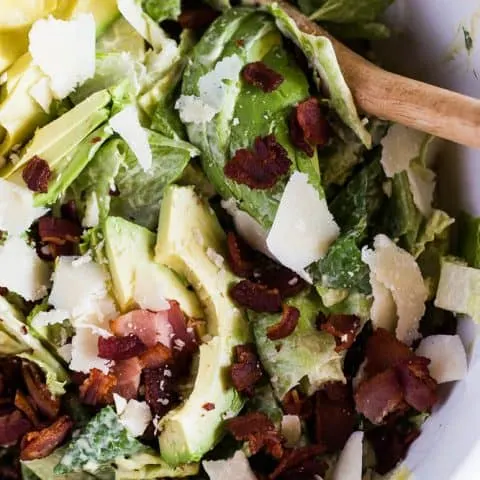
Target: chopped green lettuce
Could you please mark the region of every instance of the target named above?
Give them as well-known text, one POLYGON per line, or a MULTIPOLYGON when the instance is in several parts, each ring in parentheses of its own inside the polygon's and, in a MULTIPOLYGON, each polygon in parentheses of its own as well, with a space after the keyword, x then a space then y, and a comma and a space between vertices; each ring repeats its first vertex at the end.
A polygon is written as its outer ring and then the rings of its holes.
POLYGON ((459 235, 458 246, 459 250, 458 252, 460 256, 467 261, 469 266, 476 268, 480 268, 480 217, 475 217, 465 212, 463 212, 459 220, 459 235))
POLYGON ((317 84, 327 92, 332 107, 347 126, 351 128, 362 142, 369 149, 372 144, 372 139, 358 115, 351 91, 346 83, 337 61, 334 49, 329 39, 325 37, 308 34, 300 30, 293 19, 276 3, 268 5, 268 10, 276 19, 277 26, 284 34, 298 45, 314 68, 317 76, 317 84))
POLYGON ((274 392, 270 384, 266 383, 267 384, 256 387, 254 396, 247 401, 245 408, 248 411, 265 413, 275 425, 279 428, 283 416, 283 412, 274 394, 274 392))
POLYGON ((153 131, 149 131, 149 142, 153 158, 151 171, 145 172, 130 149, 126 151, 125 157, 115 178, 115 188, 120 194, 110 198, 110 214, 128 219, 151 230, 155 230, 157 225, 161 202, 165 188, 179 178, 189 163, 191 158, 198 155, 198 150, 188 143, 180 140, 173 140, 153 131))
POLYGON ((393 0, 327 0, 321 2, 320 7, 310 14, 310 19, 320 21, 325 21, 339 23, 363 23, 372 22, 378 19, 381 14, 393 3, 393 0))
POLYGON ((161 22, 167 19, 176 20, 181 12, 181 0, 142 0, 142 6, 144 10, 151 18, 157 22, 161 22))
POLYGON ((69 379, 68 373, 63 366, 41 342, 38 334, 32 327, 27 325, 26 321, 22 314, 6 300, 0 296, 0 355, 6 355, 11 354, 17 349, 21 349, 16 355, 36 363, 45 374, 47 386, 53 395, 61 395, 65 392, 64 387, 69 379))
POLYGON ((228 9, 231 8, 231 4, 230 0, 205 0, 205 3, 209 4, 209 5, 218 10, 223 11, 228 9))
POLYGON ((145 55, 146 49, 145 41, 123 16, 114 22, 104 35, 101 36, 97 41, 96 49, 98 54, 110 54, 115 53, 119 54, 123 53, 128 55, 135 60, 139 61, 143 61, 145 55))
POLYGON ((310 396, 325 383, 333 381, 344 381, 344 376, 342 370, 342 356, 335 351, 335 340, 330 334, 318 331, 315 325, 317 316, 322 307, 320 300, 314 291, 291 299, 286 303, 300 310, 300 316, 298 324, 293 333, 284 339, 276 341, 269 340, 266 334, 267 328, 279 322, 282 314, 261 314, 249 311, 248 315, 251 322, 259 356, 264 367, 270 378, 274 390, 277 397, 282 400, 288 391, 300 384, 310 396))
POLYGON ((418 236, 411 252, 414 257, 417 258, 425 251, 429 243, 434 242, 437 240, 441 240, 448 239, 450 226, 455 222, 454 218, 450 217, 447 213, 439 209, 435 209, 429 218, 423 221, 419 231, 418 236))
POLYGON ((134 455, 148 449, 129 434, 126 428, 120 423, 117 415, 112 407, 104 407, 69 444, 54 469, 55 475, 76 472, 86 469, 94 473, 97 469, 109 464, 119 457, 127 455, 134 455))
POLYGON ((350 39, 384 40, 390 37, 391 33, 390 29, 384 24, 377 22, 358 23, 350 24, 342 24, 323 22, 322 25, 336 38, 349 40, 350 39))

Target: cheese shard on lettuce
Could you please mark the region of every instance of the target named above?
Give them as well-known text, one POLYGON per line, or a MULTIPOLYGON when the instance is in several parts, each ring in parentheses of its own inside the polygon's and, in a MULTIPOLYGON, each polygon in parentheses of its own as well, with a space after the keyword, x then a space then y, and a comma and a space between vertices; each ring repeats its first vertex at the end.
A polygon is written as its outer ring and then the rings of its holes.
POLYGON ((410 345, 420 335, 418 331, 420 321, 425 312, 425 303, 428 297, 428 291, 425 285, 420 269, 413 256, 399 247, 385 235, 381 234, 375 237, 374 244, 374 251, 364 248, 362 255, 364 262, 368 264, 375 279, 391 292, 396 307, 398 319, 395 332, 399 340, 410 345))
POLYGON ((95 72, 95 51, 96 31, 95 20, 92 14, 82 14, 69 21, 60 20, 52 17, 36 21, 29 34, 29 50, 34 61, 49 78, 52 91, 57 99, 62 99, 69 95, 77 86, 93 76, 95 72))
POLYGON ((423 339, 417 349, 415 353, 420 356, 428 358, 431 362, 428 367, 431 375, 438 383, 442 383, 461 380, 467 375, 467 356, 461 338, 457 335, 433 335, 423 339))
POLYGON ((480 270, 466 266, 457 261, 448 259, 442 263, 440 278, 434 305, 439 308, 460 314, 465 314, 471 316, 475 321, 480 322, 480 270))
POLYGON ((285 188, 271 229, 267 238, 267 245, 270 251, 282 264, 306 278, 308 274, 304 270, 307 266, 325 256, 330 246, 339 235, 340 230, 328 208, 326 200, 320 193, 309 181, 309 175, 296 171, 291 176, 285 188))
POLYGON ((243 451, 240 450, 235 453, 233 457, 225 460, 207 461, 202 462, 203 467, 210 480, 224 480, 228 478, 238 480, 255 480, 257 478, 251 469, 248 460, 243 451))

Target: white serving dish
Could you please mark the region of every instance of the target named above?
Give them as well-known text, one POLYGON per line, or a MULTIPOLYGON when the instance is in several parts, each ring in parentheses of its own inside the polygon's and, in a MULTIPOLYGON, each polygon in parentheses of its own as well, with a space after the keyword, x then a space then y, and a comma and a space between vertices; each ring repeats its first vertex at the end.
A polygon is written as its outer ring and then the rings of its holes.
MULTIPOLYGON (((480 98, 480 0, 397 0, 388 12, 387 21, 395 32, 391 39, 378 45, 378 53, 388 69, 475 97, 480 98), (473 48, 468 54, 462 28, 466 28, 473 38, 473 48)), ((405 462, 417 480, 480 480, 480 348, 476 348, 477 327, 468 319, 460 319, 459 330, 469 354, 469 373, 465 380, 446 387, 442 392, 443 401, 426 424, 420 437, 413 445, 405 462)), ((465 148, 445 142, 441 146, 437 161, 441 207, 454 215, 463 209, 480 216, 480 151, 465 148)))

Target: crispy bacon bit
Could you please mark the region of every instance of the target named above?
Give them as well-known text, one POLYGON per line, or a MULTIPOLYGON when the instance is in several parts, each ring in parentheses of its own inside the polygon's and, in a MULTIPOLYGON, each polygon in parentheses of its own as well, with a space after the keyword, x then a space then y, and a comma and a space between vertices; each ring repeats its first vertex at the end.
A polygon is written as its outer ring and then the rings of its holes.
POLYGON ((32 426, 30 422, 23 416, 19 410, 14 410, 13 412, 0 416, 0 446, 5 447, 15 445, 22 437, 26 433, 30 430, 32 426))
POLYGON ((79 388, 79 393, 82 403, 89 405, 106 405, 113 402, 113 390, 117 383, 117 378, 112 374, 105 374, 97 369, 92 369, 90 372, 88 377, 79 388))
POLYGON ((399 462, 405 458, 408 449, 413 442, 419 435, 420 431, 414 427, 412 427, 406 431, 401 431, 401 429, 395 425, 389 425, 375 428, 366 433, 367 438, 375 451, 376 463, 375 469, 379 474, 384 475, 391 471, 399 462))
POLYGON ((134 334, 131 334, 123 337, 111 336, 106 338, 102 337, 99 337, 98 342, 98 356, 101 358, 117 361, 124 360, 137 356, 145 352, 146 348, 145 344, 134 334))
POLYGON ((111 371, 116 378, 117 382, 113 392, 118 394, 128 400, 136 398, 140 384, 141 374, 142 370, 140 362, 137 356, 129 359, 116 362, 111 371))
POLYGON ((21 452, 20 456, 21 460, 26 461, 33 460, 46 457, 56 449, 65 439, 73 426, 72 420, 67 416, 62 416, 50 426, 39 431, 27 433, 22 440, 21 445, 21 452))
POLYGON ((138 356, 140 363, 142 369, 147 368, 156 368, 161 366, 172 360, 172 351, 167 347, 160 343, 150 348, 138 356))
POLYGON ((192 328, 188 328, 186 316, 181 309, 180 305, 177 301, 169 300, 170 308, 168 311, 168 321, 172 327, 173 333, 172 341, 174 353, 182 353, 193 354, 198 348, 198 344, 194 329, 192 328))
POLYGON ((412 407, 421 412, 428 411, 434 406, 437 401, 437 383, 430 375, 428 368, 430 360, 423 357, 416 357, 402 363, 396 367, 398 377, 405 393, 405 401, 412 407))
POLYGON ((279 459, 283 456, 283 449, 281 436, 271 421, 265 414, 258 412, 253 412, 227 420, 226 424, 226 428, 234 437, 237 441, 248 441, 249 448, 252 455, 254 455, 264 448, 273 457, 279 459))
POLYGON ((163 365, 154 369, 145 369, 143 372, 143 377, 145 389, 145 399, 154 414, 161 418, 162 417, 178 404, 178 395, 174 389, 176 381, 173 375, 172 367, 169 365, 163 365))
POLYGON ((300 315, 300 313, 298 309, 292 306, 284 305, 281 320, 276 324, 270 326, 267 330, 267 336, 270 340, 274 341, 283 339, 289 336, 293 333, 297 326, 300 315))
POLYGON ((203 404, 202 408, 207 411, 211 411, 215 409, 215 404, 210 402, 203 404))
POLYGON ((336 351, 340 352, 344 350, 348 350, 354 343, 356 333, 360 325, 360 319, 353 315, 333 314, 328 317, 326 322, 321 324, 321 329, 329 333, 334 336, 337 344, 336 351))
POLYGON ((14 405, 27 417, 34 427, 38 427, 40 423, 36 412, 26 395, 25 395, 19 390, 17 390, 14 401, 14 405))
POLYGON ((178 23, 180 24, 183 29, 190 29, 195 30, 204 29, 208 27, 219 15, 217 11, 210 7, 205 5, 193 8, 190 8, 183 10, 178 19, 178 23))
POLYGON ((24 362, 22 364, 22 371, 24 380, 29 394, 39 411, 50 419, 56 418, 60 409, 60 399, 53 396, 42 379, 39 370, 32 364, 24 362))
POLYGON ((254 385, 262 378, 263 374, 260 363, 254 349, 254 346, 250 344, 240 345, 235 347, 235 359, 236 359, 231 368, 231 374, 232 382, 236 390, 249 396, 254 396, 254 385))
POLYGON ((327 121, 322 113, 318 99, 312 97, 298 105, 294 110, 290 118, 290 134, 292 142, 295 146, 303 151, 309 156, 313 156, 314 152, 314 147, 325 145, 328 141, 329 137, 329 127, 327 121))
POLYGON ((48 193, 48 185, 52 174, 48 162, 36 155, 30 159, 26 165, 22 173, 22 177, 29 189, 35 192, 44 193, 48 193))
POLYGON ((354 404, 352 394, 348 386, 339 382, 326 385, 325 389, 316 393, 315 402, 315 435, 316 443, 324 445, 327 452, 335 452, 341 450, 355 428, 356 422, 356 418, 354 404))
POLYGON ((249 280, 242 280, 230 289, 230 294, 234 301, 243 307, 248 308, 257 312, 263 312, 274 313, 282 311, 282 303, 280 294, 277 289, 270 289, 263 285, 257 284, 249 280))
POLYGON ((265 137, 256 137, 253 150, 243 149, 239 149, 231 160, 227 162, 224 168, 224 172, 227 177, 238 183, 246 185, 253 189, 268 189, 274 186, 282 175, 287 174, 291 166, 291 162, 285 149, 276 140, 275 135, 269 135, 265 137))
POLYGON ((367 376, 372 376, 383 371, 415 356, 408 346, 396 339, 396 337, 386 330, 381 328, 377 328, 367 342, 366 353, 367 362, 365 372, 367 376))
POLYGON ((82 233, 82 229, 80 225, 70 220, 48 216, 44 216, 39 219, 38 226, 38 231, 42 242, 51 243, 55 245, 63 246, 68 242, 75 243, 79 243, 82 233))
POLYGON ((355 394, 356 409, 373 423, 380 424, 386 416, 392 413, 404 410, 407 406, 404 400, 404 395, 403 390, 396 373, 394 369, 390 369, 362 382, 359 386, 355 394))
POLYGON ((253 258, 253 252, 249 246, 237 235, 233 232, 228 232, 227 236, 228 256, 228 261, 232 270, 237 276, 247 278, 253 274, 254 267, 253 258))
POLYGON ((274 92, 284 81, 284 77, 260 61, 257 62, 249 63, 244 68, 242 72, 243 79, 250 85, 254 86, 261 89, 266 93, 274 92))
MULTIPOLYGON (((299 476, 293 476, 295 472, 302 473, 302 468, 308 465, 309 470, 313 467, 318 469, 318 474, 323 476, 327 468, 327 467, 323 462, 317 461, 315 465, 312 465, 311 461, 317 459, 315 458, 325 453, 325 447, 322 445, 308 445, 310 446, 300 447, 286 452, 281 461, 274 471, 269 477, 270 480, 274 480, 280 477, 283 479, 286 476, 293 479, 302 478, 299 476)), ((309 478, 314 478, 313 476, 309 478)))
POLYGON ((256 282, 267 286, 271 289, 277 288, 283 300, 296 295, 302 291, 307 287, 307 283, 297 274, 287 268, 272 262, 263 268, 255 269, 254 276, 256 282))

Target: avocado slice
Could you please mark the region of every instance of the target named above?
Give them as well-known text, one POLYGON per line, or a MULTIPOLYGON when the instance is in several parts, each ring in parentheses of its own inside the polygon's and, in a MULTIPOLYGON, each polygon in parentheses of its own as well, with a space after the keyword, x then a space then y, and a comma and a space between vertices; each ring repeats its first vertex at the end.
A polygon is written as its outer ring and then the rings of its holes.
POLYGON ((104 236, 109 267, 113 282, 113 291, 120 308, 124 312, 134 307, 136 303, 136 279, 139 275, 147 279, 157 287, 166 299, 173 299, 178 301, 183 311, 189 316, 195 318, 203 318, 204 314, 201 306, 195 294, 186 288, 178 276, 167 267, 154 262, 154 251, 156 236, 149 230, 119 217, 108 217, 104 226, 104 236))
POLYGON ((192 187, 170 186, 165 193, 160 214, 155 261, 168 266, 186 278, 191 283, 205 308, 208 332, 214 338, 200 347, 198 372, 192 392, 185 402, 162 419, 162 429, 159 439, 161 455, 171 466, 198 461, 219 441, 223 432, 223 422, 226 417, 237 415, 243 406, 243 399, 230 383, 228 371, 231 366, 234 346, 249 342, 251 338, 248 322, 243 311, 237 308, 229 298, 229 286, 236 278, 220 257, 225 255, 226 237, 213 211, 205 200, 196 194, 192 187), (202 406, 212 402, 216 408, 207 412, 202 406))
POLYGON ((7 178, 23 167, 32 157, 36 155, 46 160, 52 168, 64 157, 69 153, 86 137, 101 124, 106 121, 109 115, 109 111, 107 107, 111 101, 111 97, 108 91, 104 90, 94 94, 60 117, 37 131, 32 140, 26 148, 18 163, 7 165, 2 172, 2 177, 7 178))

